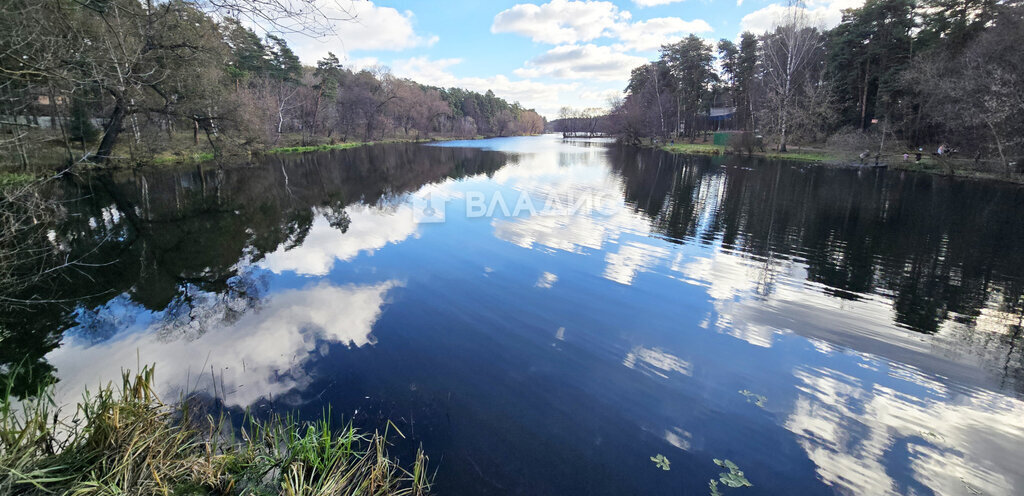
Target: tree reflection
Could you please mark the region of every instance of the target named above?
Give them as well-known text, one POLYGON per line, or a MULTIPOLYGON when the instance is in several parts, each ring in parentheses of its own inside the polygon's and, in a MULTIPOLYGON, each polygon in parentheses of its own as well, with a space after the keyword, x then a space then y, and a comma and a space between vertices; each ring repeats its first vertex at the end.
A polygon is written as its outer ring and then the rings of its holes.
POLYGON ((0 318, 0 374, 19 369, 14 392, 20 396, 35 394, 41 386, 55 381, 55 372, 43 357, 59 345, 62 333, 73 326, 81 337, 99 342, 131 323, 111 320, 110 306, 134 306, 158 316, 160 333, 168 339, 197 338, 215 325, 228 324, 259 307, 266 295, 267 279, 251 265, 280 248, 287 250, 301 245, 310 233, 315 219, 321 215, 330 227, 346 234, 352 222, 345 208, 354 204, 386 204, 431 182, 479 174, 491 174, 516 156, 477 150, 397 144, 301 155, 268 157, 263 163, 240 168, 124 171, 71 181, 55 192, 70 213, 53 226, 55 242, 67 247, 70 258, 84 262, 71 270, 62 271, 60 284, 23 289, 26 298, 46 290, 44 302, 7 309, 0 318))
MULTIPOLYGON (((1024 226, 1018 218, 1024 199, 1024 190, 1010 185, 964 181, 926 175, 784 165, 761 159, 676 156, 650 150, 613 149, 613 165, 624 180, 626 201, 653 220, 653 230, 677 242, 721 243, 723 249, 738 250, 761 264, 758 295, 772 295, 774 275, 780 264, 776 259, 797 260, 806 267, 806 281, 821 285, 823 293, 854 302, 874 294, 890 299, 896 324, 920 333, 935 334, 952 326, 978 327, 978 317, 994 308, 999 313, 1021 316, 1024 272, 1024 226)), ((1019 330, 1005 323, 998 328, 999 344, 990 341, 985 332, 960 333, 962 348, 997 346, 1009 355, 1019 356, 1019 330)), ((1023 366, 1018 359, 1007 360, 1006 376, 1018 376, 1023 366)))

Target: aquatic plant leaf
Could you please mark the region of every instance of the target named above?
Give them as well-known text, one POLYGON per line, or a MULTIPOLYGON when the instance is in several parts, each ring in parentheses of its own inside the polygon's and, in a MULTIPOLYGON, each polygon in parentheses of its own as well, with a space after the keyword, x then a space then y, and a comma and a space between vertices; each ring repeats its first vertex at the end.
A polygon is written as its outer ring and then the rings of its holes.
POLYGON ((657 454, 657 455, 649 458, 653 461, 657 467, 662 469, 666 471, 670 470, 670 462, 665 456, 661 454, 657 454))
POLYGON ((748 403, 753 402, 757 406, 764 409, 767 399, 765 396, 754 393, 745 389, 738 392, 747 398, 748 403))
POLYGON ((723 496, 721 492, 719 491, 718 486, 718 482, 713 479, 709 480, 710 496, 723 496))
POLYGON ((729 460, 713 459, 714 463, 719 466, 728 469, 728 473, 724 472, 719 474, 719 481, 729 487, 735 488, 740 487, 751 487, 752 485, 735 463, 729 460))

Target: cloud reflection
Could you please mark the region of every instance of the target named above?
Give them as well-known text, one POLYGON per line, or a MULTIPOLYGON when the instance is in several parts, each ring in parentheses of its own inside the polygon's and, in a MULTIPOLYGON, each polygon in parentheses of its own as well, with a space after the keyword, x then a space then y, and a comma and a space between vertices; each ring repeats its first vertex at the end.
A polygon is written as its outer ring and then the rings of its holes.
POLYGON ((585 250, 602 250, 608 242, 616 242, 626 233, 645 234, 650 231, 650 220, 635 212, 625 203, 620 192, 623 185, 611 171, 607 160, 601 152, 581 148, 579 153, 549 153, 523 156, 518 167, 505 168, 495 173, 495 182, 528 194, 538 206, 553 200, 558 208, 573 209, 572 199, 585 198, 593 208, 584 210, 574 215, 536 215, 494 220, 492 224, 497 238, 525 248, 550 249, 580 254, 585 250))
POLYGON ((692 375, 692 367, 690 363, 660 349, 656 348, 648 348, 637 346, 632 349, 626 356, 623 361, 623 365, 629 368, 643 371, 646 373, 652 374, 662 378, 668 378, 667 372, 675 372, 687 376, 692 375))
MULTIPOLYGON (((795 373, 800 393, 784 427, 798 436, 798 442, 817 467, 818 477, 845 493, 881 495, 915 493, 1012 495, 1024 481, 1019 479, 1018 459, 1014 455, 1024 443, 1024 402, 986 391, 936 392, 920 395, 909 395, 882 384, 864 385, 857 379, 830 369, 800 368, 795 373), (889 474, 894 456, 908 458, 906 469, 919 488, 901 487, 897 478, 889 474)), ((905 369, 900 372, 907 386, 932 382, 915 371, 905 369)))
POLYGON ((331 226, 325 217, 319 216, 315 219, 309 233, 301 245, 289 248, 282 246, 266 256, 261 265, 276 273, 290 271, 305 275, 325 275, 331 271, 335 262, 351 260, 361 253, 372 253, 388 244, 398 244, 416 232, 417 225, 409 205, 401 205, 388 209, 365 205, 353 205, 345 209, 351 221, 345 233, 331 226))
POLYGON ((62 402, 73 400, 86 388, 118 379, 125 364, 156 364, 157 392, 164 398, 175 398, 183 385, 212 392, 215 386, 219 396, 226 404, 245 407, 264 397, 277 396, 307 387, 312 380, 303 366, 312 355, 329 353, 332 346, 359 347, 374 343, 372 328, 381 313, 388 291, 398 285, 394 280, 374 285, 358 286, 334 286, 324 282, 301 289, 285 290, 270 297, 260 310, 249 313, 197 336, 190 335, 185 328, 176 336, 167 329, 157 332, 153 327, 127 330, 99 343, 71 337, 46 357, 61 373, 62 380, 58 385, 58 399, 62 402), (216 378, 216 384, 210 377, 212 365, 216 378))

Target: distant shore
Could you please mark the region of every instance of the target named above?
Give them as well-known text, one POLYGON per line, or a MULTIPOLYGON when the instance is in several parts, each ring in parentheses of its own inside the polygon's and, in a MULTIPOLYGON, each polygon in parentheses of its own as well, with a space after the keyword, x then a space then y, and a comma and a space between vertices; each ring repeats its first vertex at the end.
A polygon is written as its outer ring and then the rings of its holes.
MULTIPOLYGON (((874 155, 862 162, 859 159, 837 151, 815 146, 799 147, 792 151, 783 152, 771 151, 755 151, 749 154, 734 152, 725 146, 706 143, 674 143, 662 145, 652 145, 656 148, 672 153, 698 155, 723 155, 745 157, 755 157, 813 163, 836 166, 873 168, 874 155)), ((905 162, 902 155, 889 153, 881 157, 879 164, 885 168, 935 174, 951 177, 992 180, 1017 184, 1024 184, 1024 178, 1019 174, 1006 174, 1000 171, 975 170, 968 167, 974 162, 970 159, 948 158, 943 161, 931 156, 923 156, 919 163, 911 154, 905 162)))

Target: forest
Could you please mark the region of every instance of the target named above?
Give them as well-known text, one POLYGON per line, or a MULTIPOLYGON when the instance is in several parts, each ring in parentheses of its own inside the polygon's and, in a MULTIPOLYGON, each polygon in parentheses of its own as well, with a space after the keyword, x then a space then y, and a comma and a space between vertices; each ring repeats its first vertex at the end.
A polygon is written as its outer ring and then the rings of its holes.
POLYGON ((722 39, 715 46, 694 34, 661 48, 658 60, 633 69, 624 97, 615 102, 604 126, 633 143, 646 138, 695 140, 714 130, 748 131, 730 145, 739 148, 765 147, 783 153, 793 144, 814 144, 833 150, 867 154, 952 156, 947 167, 985 167, 1010 175, 1024 152, 1024 40, 1024 9, 1018 1, 988 0, 867 0, 862 7, 845 10, 840 23, 832 29, 822 29, 803 7, 793 3, 775 23, 774 29, 760 35, 744 31, 737 41, 722 39))
POLYGON ((81 162, 139 164, 190 156, 207 158, 249 154, 282 147, 315 146, 342 142, 538 134, 546 123, 539 113, 493 95, 456 88, 436 88, 394 76, 386 67, 346 68, 332 52, 311 67, 303 65, 280 34, 294 32, 317 37, 321 13, 311 11, 317 2, 172 0, 164 2, 132 0, 9 0, 0 5, 0 153, 7 168, 29 170, 39 165, 68 167, 81 162), (267 34, 261 37, 251 26, 264 26, 267 34))

